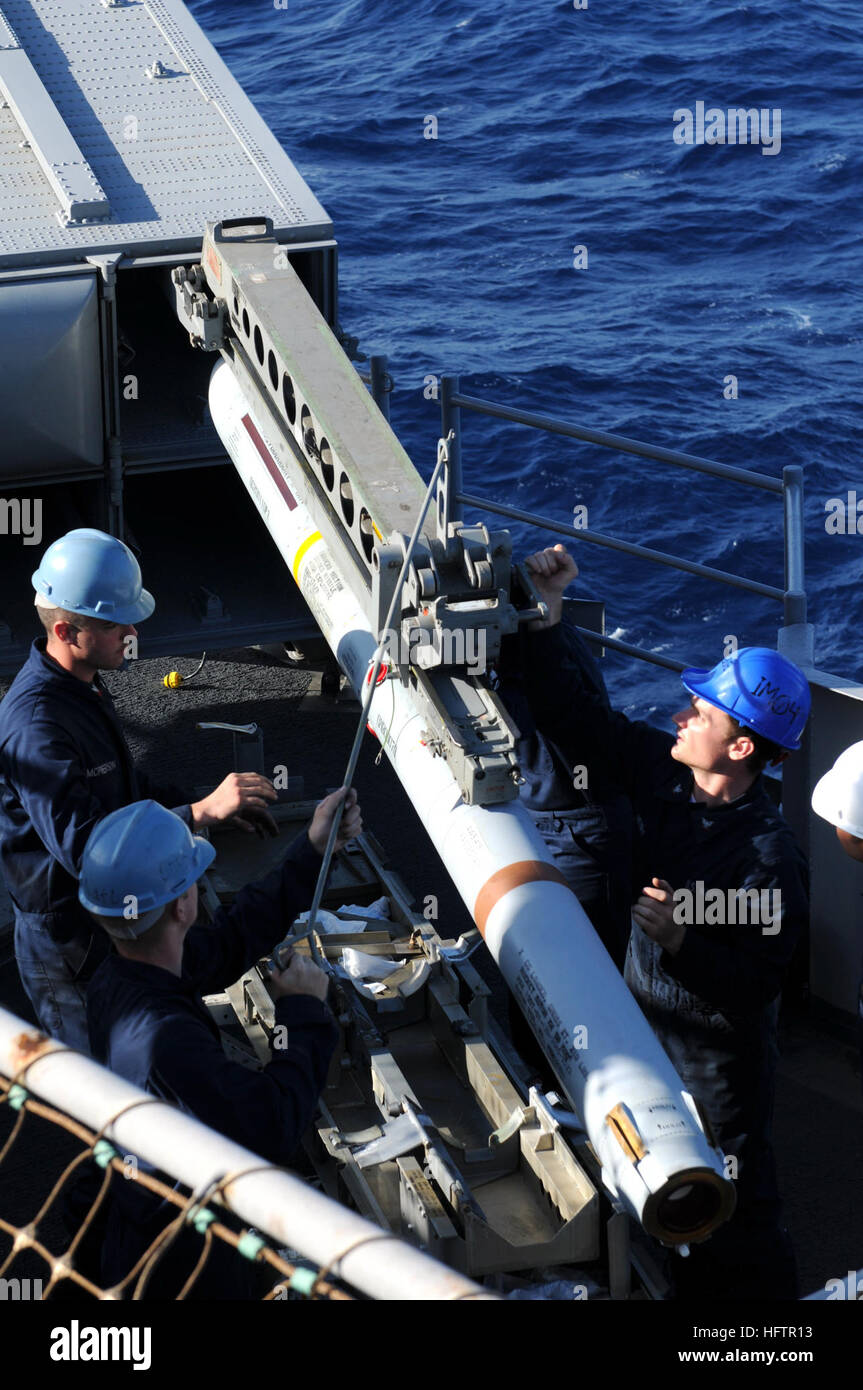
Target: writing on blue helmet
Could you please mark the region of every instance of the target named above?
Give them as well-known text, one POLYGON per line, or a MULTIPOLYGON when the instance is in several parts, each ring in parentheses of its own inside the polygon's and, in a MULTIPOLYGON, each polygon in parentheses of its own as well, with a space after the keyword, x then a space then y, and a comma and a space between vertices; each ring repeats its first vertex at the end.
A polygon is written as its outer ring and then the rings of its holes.
POLYGON ((795 664, 779 653, 765 647, 746 647, 723 659, 709 670, 688 667, 680 677, 687 690, 723 710, 743 725, 784 749, 798 749, 811 706, 811 697, 807 678, 795 664))

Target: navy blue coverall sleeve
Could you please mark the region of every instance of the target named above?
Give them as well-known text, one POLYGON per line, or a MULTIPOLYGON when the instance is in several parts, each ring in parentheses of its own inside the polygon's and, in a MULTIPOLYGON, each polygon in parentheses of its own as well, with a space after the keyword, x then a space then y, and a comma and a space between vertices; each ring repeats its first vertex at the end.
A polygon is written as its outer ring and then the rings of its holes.
POLYGON ((8 741, 5 752, 7 775, 45 848, 53 855, 68 873, 77 878, 84 849, 90 834, 105 814, 104 806, 90 793, 84 767, 73 741, 54 725, 37 723, 30 726, 25 748, 21 748, 19 739, 8 741))
MULTIPOLYGON (((45 848, 73 878, 78 878, 84 849, 93 830, 107 813, 105 805, 91 792, 80 752, 73 738, 54 722, 37 720, 28 726, 26 740, 14 738, 8 740, 4 753, 7 776, 45 848)), ((188 823, 190 808, 182 806, 175 809, 188 823)))
POLYGON ((571 629, 557 623, 553 627, 526 632, 523 653, 524 688, 538 729, 556 742, 573 762, 591 769, 592 765, 599 774, 630 794, 648 778, 656 764, 666 759, 674 738, 640 721, 632 721, 609 706, 604 690, 598 689, 591 670, 592 662, 583 640, 571 629))
MULTIPOLYGON (((337 1039, 337 1029, 327 1006, 311 996, 290 996, 276 1000, 275 1019, 284 1028, 283 1046, 274 1046, 271 1061, 259 1074, 227 1059, 217 1039, 207 1037, 195 1018, 171 1018, 170 1028, 156 1038, 152 1064, 159 1086, 165 1086, 203 1122, 277 1163, 287 1163, 311 1120, 337 1039)), ((293 841, 280 868, 240 892, 231 907, 217 912, 213 928, 193 928, 186 939, 183 973, 201 994, 224 989, 287 933, 296 915, 310 904, 321 859, 304 833, 293 841)))
POLYGON ((275 1001, 276 1024, 284 1028, 283 1045, 274 1047, 270 1063, 259 1073, 227 1059, 220 1041, 193 1017, 172 1017, 169 1026, 155 1038, 152 1057, 153 1077, 160 1090, 164 1088, 202 1122, 274 1163, 288 1164, 312 1118, 337 1040, 337 1029, 328 1007, 312 996, 290 996, 275 1001))
MULTIPOLYGON (((611 707, 607 691, 598 661, 589 643, 575 628, 565 621, 561 621, 556 627, 557 638, 562 648, 562 658, 569 668, 578 671, 581 687, 585 694, 609 711, 611 707)), ((526 635, 529 641, 531 635, 528 631, 526 635)))
POLYGON ((135 775, 138 786, 139 799, 151 799, 172 811, 192 827, 191 798, 187 789, 180 787, 173 783, 165 783, 151 777, 136 764, 135 775))
POLYGON ((230 907, 217 910, 212 928, 192 928, 185 940, 183 975, 203 994, 221 991, 238 979, 245 969, 271 950, 288 932, 295 917, 310 905, 322 859, 313 847, 305 831, 291 842, 281 866, 259 881, 242 888, 230 907))
MULTIPOLYGON (((577 670, 581 689, 589 696, 608 709, 611 705, 599 664, 589 644, 572 625, 562 620, 554 628, 554 643, 558 660, 577 670)), ((507 635, 502 639, 500 660, 497 665, 500 676, 507 679, 523 679, 528 668, 533 669, 533 647, 537 634, 521 626, 516 633, 507 635)))

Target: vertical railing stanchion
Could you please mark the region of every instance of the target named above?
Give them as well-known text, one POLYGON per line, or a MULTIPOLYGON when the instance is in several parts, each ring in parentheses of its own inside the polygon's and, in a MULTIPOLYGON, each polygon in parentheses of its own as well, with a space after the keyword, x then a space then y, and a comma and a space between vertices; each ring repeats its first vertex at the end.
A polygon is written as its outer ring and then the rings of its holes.
POLYGON ((454 438, 448 442, 449 456, 446 485, 448 489, 448 518, 450 522, 459 522, 463 520, 463 509, 461 499, 463 488, 461 444, 461 410, 457 405, 453 405, 453 397, 457 397, 459 390, 459 377, 446 375, 441 378, 441 438, 447 440, 451 430, 454 438))
POLYGON ((805 586, 803 491, 803 469, 798 465, 790 465, 783 468, 784 547, 785 555, 785 578, 784 625, 806 624, 807 619, 807 604, 805 586))

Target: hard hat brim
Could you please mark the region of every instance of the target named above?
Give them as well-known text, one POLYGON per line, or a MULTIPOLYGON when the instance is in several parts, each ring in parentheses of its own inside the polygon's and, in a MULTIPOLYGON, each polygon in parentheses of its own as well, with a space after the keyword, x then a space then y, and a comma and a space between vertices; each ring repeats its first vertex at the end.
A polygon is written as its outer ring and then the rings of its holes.
POLYGON ((863 822, 850 819, 841 812, 842 793, 847 787, 834 766, 818 780, 812 792, 811 805, 814 812, 820 817, 835 827, 844 831, 856 838, 863 838, 863 822))
POLYGON ((681 674, 680 678, 687 691, 735 718, 737 717, 731 710, 717 700, 709 684, 711 670, 698 668, 686 668, 681 674))
POLYGON ((150 592, 142 588, 139 598, 136 602, 113 616, 108 620, 125 624, 140 622, 150 617, 155 609, 155 598, 150 592))
POLYGON ((37 606, 62 609, 68 612, 101 620, 125 625, 138 623, 150 617, 155 609, 155 597, 143 587, 138 598, 135 602, 116 609, 104 607, 95 608, 64 600, 60 595, 46 595, 40 585, 37 571, 31 578, 37 597, 37 606))
POLYGON ((160 910, 181 896, 204 874, 216 857, 216 851, 210 842, 202 837, 193 835, 195 848, 193 862, 184 878, 167 893, 149 897, 138 919, 124 917, 125 907, 110 908, 89 898, 80 884, 78 896, 81 906, 103 918, 115 918, 123 925, 123 929, 114 933, 106 926, 108 933, 126 939, 134 939, 143 934, 156 918, 135 932, 136 921, 141 921, 154 910, 160 910))
POLYGON ((686 689, 692 693, 700 696, 703 698, 708 698, 705 696, 701 696, 701 691, 699 687, 703 686, 710 673, 708 669, 694 668, 686 668, 680 673, 680 678, 686 689))

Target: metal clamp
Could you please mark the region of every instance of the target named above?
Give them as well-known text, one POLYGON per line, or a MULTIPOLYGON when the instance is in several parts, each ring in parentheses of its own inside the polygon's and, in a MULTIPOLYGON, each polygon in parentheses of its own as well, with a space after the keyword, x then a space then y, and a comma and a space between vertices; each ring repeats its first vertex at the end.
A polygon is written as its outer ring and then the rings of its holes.
POLYGON ((171 276, 175 289, 175 306, 178 317, 187 330, 193 345, 207 351, 216 351, 225 345, 226 305, 220 300, 211 299, 205 291, 206 282, 203 270, 199 264, 191 267, 179 266, 172 270, 171 276))

